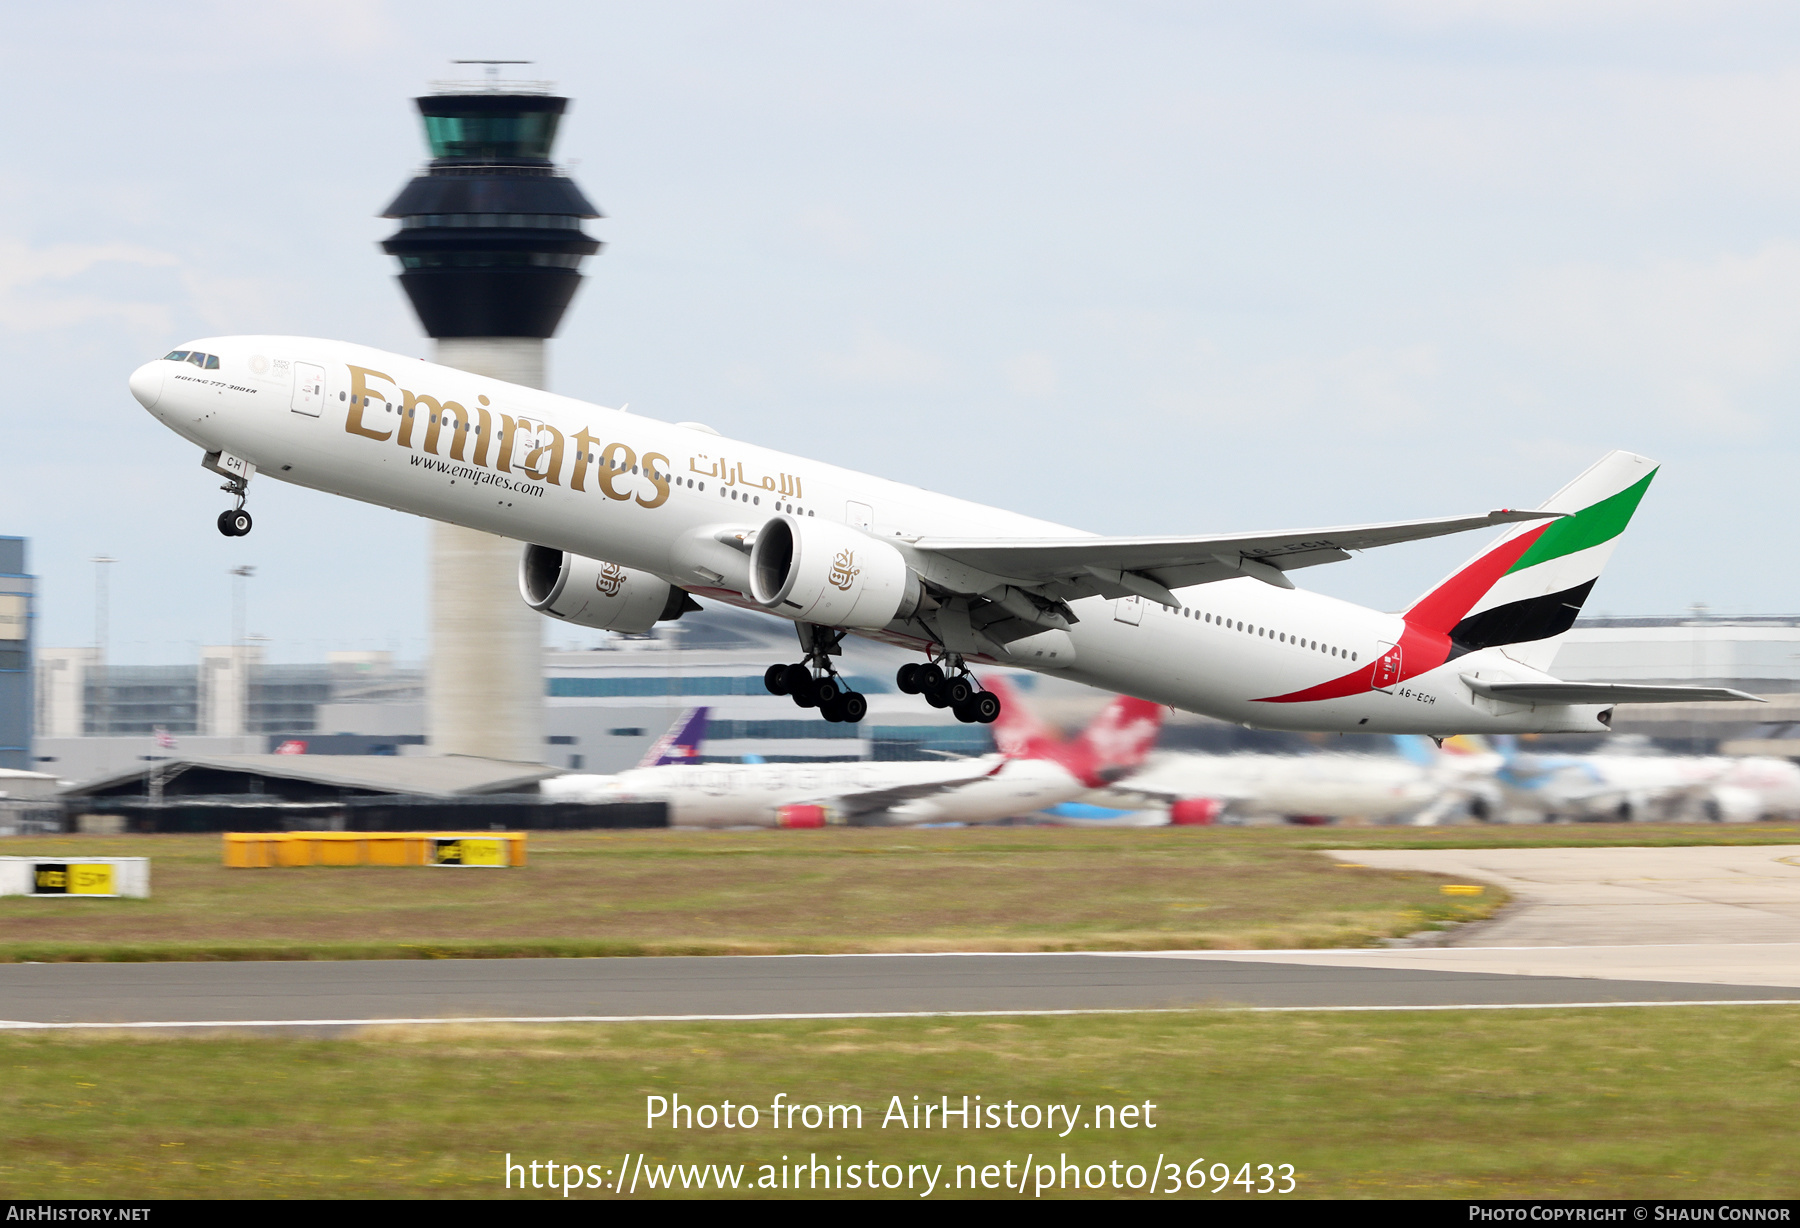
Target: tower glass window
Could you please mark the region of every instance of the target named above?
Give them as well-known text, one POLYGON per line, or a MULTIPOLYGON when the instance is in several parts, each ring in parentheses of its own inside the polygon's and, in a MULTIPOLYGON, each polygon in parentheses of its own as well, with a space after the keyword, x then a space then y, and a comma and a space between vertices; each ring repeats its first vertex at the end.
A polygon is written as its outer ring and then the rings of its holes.
POLYGON ((511 112, 487 111, 469 114, 428 114, 423 116, 432 157, 485 160, 548 159, 561 115, 546 109, 521 110, 511 112))

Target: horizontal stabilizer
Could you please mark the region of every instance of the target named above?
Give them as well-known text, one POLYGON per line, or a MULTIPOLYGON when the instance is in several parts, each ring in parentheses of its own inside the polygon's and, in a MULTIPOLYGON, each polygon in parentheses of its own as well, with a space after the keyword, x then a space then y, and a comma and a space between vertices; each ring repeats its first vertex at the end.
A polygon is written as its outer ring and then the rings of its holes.
POLYGON ((1475 693, 1490 699, 1524 704, 1577 705, 1631 703, 1671 703, 1733 701, 1767 702, 1759 697, 1730 688, 1570 682, 1487 683, 1464 674, 1461 679, 1475 693))

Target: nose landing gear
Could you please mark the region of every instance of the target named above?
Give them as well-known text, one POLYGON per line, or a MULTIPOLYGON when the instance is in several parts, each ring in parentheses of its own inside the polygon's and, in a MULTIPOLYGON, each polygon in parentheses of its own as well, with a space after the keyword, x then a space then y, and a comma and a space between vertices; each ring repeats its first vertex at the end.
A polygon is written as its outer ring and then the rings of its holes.
POLYGON ((235 506, 218 517, 217 526, 221 534, 230 537, 240 537, 249 533, 253 523, 251 516, 244 509, 248 483, 255 474, 256 467, 245 459, 223 451, 205 453, 202 458, 202 467, 225 478, 225 483, 220 488, 233 497, 235 506))
POLYGON ((239 537, 249 534, 253 525, 252 516, 243 508, 247 492, 246 482, 233 478, 220 488, 235 496, 236 507, 220 514, 216 523, 220 533, 228 537, 239 537))

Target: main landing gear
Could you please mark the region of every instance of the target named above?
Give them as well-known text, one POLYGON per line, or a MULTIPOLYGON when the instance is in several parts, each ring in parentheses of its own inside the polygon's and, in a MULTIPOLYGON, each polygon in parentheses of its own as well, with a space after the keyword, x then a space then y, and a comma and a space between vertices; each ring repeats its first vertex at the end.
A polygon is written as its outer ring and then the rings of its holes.
POLYGON ((837 674, 829 658, 837 652, 845 632, 799 624, 802 645, 806 650, 806 660, 800 663, 771 665, 764 675, 765 688, 772 694, 789 696, 801 708, 817 708, 828 722, 860 723, 868 712, 867 700, 862 694, 850 689, 837 674))
POLYGON ((252 517, 244 508, 247 491, 247 482, 237 478, 231 478, 220 488, 234 496, 236 503, 235 507, 220 514, 216 523, 220 533, 228 537, 239 537, 249 534, 253 524, 252 517))
POLYGON ((942 659, 952 667, 949 674, 938 662, 908 663, 899 668, 896 678, 897 687, 904 693, 921 695, 934 707, 951 709, 958 719, 966 723, 993 723, 1000 714, 1002 706, 997 696, 980 688, 959 655, 949 654, 942 659))

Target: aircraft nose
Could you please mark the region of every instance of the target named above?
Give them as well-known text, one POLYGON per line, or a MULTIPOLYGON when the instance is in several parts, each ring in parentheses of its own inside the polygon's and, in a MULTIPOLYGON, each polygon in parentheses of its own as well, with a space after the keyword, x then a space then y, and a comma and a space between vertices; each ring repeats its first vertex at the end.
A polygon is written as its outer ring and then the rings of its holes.
POLYGON ((154 361, 145 364, 136 369, 129 378, 129 388, 135 398, 147 409, 154 409, 162 393, 164 380, 164 368, 160 362, 154 361))

